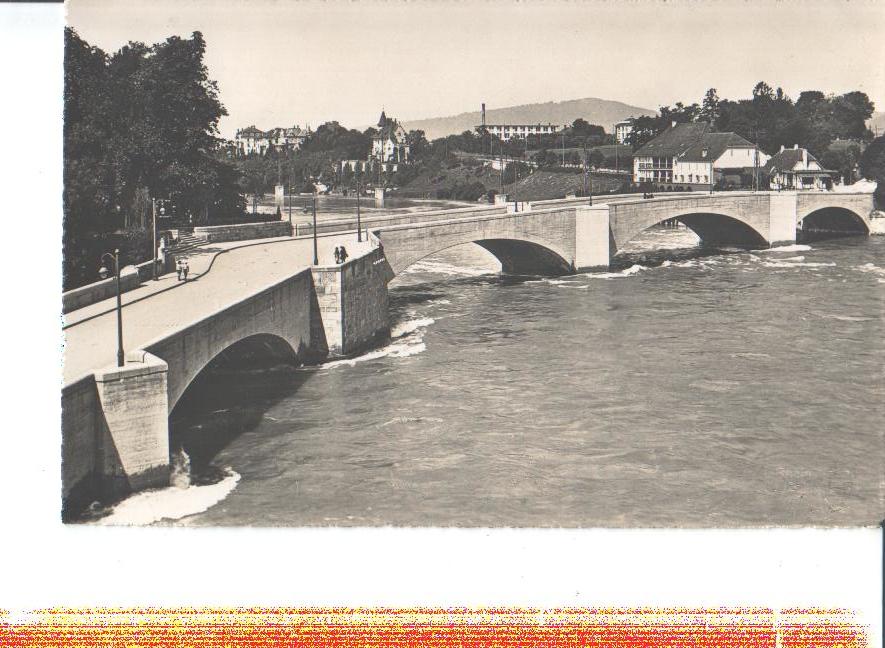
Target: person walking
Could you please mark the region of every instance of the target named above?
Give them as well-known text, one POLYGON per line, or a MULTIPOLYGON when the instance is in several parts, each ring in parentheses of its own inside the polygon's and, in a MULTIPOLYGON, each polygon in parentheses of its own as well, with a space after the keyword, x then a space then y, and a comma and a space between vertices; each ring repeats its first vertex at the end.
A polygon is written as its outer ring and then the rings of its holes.
POLYGON ((183 259, 176 259, 177 280, 180 281, 182 280, 183 268, 183 259))
POLYGON ((339 263, 344 264, 348 256, 348 254, 343 244, 340 248, 340 259, 339 263))
POLYGON ((182 262, 182 267, 183 279, 186 283, 189 270, 189 265, 187 259, 183 259, 182 262))
POLYGON ((336 246, 334 250, 335 263, 340 265, 341 253, 341 248, 337 246, 336 246))

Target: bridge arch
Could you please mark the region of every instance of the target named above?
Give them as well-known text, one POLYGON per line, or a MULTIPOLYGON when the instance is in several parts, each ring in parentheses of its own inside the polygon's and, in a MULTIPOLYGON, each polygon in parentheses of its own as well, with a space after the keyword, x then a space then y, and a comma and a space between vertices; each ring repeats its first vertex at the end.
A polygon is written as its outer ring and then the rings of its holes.
POLYGON ((509 274, 542 275, 547 274, 555 275, 572 272, 574 268, 571 254, 552 242, 536 237, 526 237, 470 235, 452 239, 447 238, 435 244, 423 247, 415 251, 403 252, 392 251, 386 255, 394 272, 397 276, 416 263, 445 250, 468 243, 476 244, 495 256, 502 265, 502 272, 509 274))
POLYGON ((620 253, 631 241, 647 230, 666 221, 676 220, 682 223, 698 235, 703 245, 716 246, 729 246, 753 248, 769 247, 768 239, 757 223, 740 215, 722 211, 704 211, 695 207, 662 214, 658 212, 653 212, 647 217, 636 221, 633 227, 621 232, 621 237, 614 240, 612 254, 620 253))
POLYGON ((810 209, 805 212, 797 214, 797 228, 801 234, 801 238, 849 235, 866 235, 870 233, 870 226, 867 219, 861 214, 851 208, 843 206, 828 205, 810 209))
POLYGON ((206 372, 215 368, 222 368, 230 361, 236 360, 239 367, 266 365, 269 361, 296 364, 299 358, 297 351, 289 341, 275 333, 252 333, 231 341, 213 353, 207 354, 197 362, 183 363, 183 365, 170 363, 168 379, 168 410, 170 417, 176 406, 190 389, 206 372))

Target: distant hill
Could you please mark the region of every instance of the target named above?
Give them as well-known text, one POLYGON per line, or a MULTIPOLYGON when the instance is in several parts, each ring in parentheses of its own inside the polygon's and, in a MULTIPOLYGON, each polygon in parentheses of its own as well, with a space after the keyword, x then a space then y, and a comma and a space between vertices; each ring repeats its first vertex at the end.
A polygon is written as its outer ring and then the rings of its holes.
MULTIPOLYGON (((607 132, 611 132, 614 124, 630 116, 655 115, 655 111, 610 100, 595 98, 584 98, 575 100, 529 104, 502 108, 486 109, 486 120, 488 124, 499 123, 523 124, 550 123, 559 125, 570 124, 579 117, 590 123, 603 126, 607 132)), ((481 123, 481 112, 477 110, 452 116, 415 120, 404 120, 403 125, 406 130, 423 129, 428 140, 473 129, 477 125, 481 123)))
POLYGON ((878 127, 878 135, 885 135, 885 112, 874 112, 871 118, 868 123, 868 127, 875 133, 876 131, 876 127, 878 127))

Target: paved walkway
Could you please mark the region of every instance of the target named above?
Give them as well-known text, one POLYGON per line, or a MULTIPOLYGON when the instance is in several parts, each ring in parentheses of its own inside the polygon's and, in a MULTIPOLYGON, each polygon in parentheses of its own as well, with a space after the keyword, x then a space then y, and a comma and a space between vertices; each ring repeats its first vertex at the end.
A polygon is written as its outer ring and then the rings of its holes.
MULTIPOLYGON (((188 282, 178 282, 174 273, 163 277, 156 282, 150 280, 140 287, 124 294, 123 320, 124 352, 141 348, 215 312, 229 306, 309 267, 313 256, 312 238, 282 238, 209 245, 188 256, 191 272, 188 282)), ((65 340, 63 382, 67 384, 116 361, 116 300, 112 298, 67 314, 64 330, 65 340)), ((334 265, 334 247, 344 244, 351 256, 370 251, 373 244, 367 242, 357 243, 355 233, 318 236, 319 265, 334 265)))

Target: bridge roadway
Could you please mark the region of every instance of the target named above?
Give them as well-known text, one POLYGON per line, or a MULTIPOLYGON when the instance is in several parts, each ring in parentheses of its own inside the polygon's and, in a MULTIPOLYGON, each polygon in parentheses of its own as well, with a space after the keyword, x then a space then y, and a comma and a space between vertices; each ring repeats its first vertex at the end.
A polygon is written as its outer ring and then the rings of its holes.
MULTIPOLYGON (((283 237, 252 242, 216 243, 193 251, 188 257, 191 272, 187 282, 179 282, 175 274, 164 275, 158 282, 147 281, 141 288, 123 294, 123 317, 124 349, 128 351, 145 347, 183 328, 310 267, 313 253, 311 237, 283 237)), ((98 368, 113 364, 116 358, 116 301, 112 298, 66 314, 63 329, 65 339, 63 381, 67 385, 93 373, 98 368)), ((368 242, 357 243, 355 233, 318 236, 318 257, 321 265, 334 265, 333 250, 338 245, 345 245, 351 256, 364 254, 372 247, 368 242)))
MULTIPOLYGON (((608 265, 612 256, 641 231, 667 219, 679 218, 708 243, 760 247, 796 241, 797 228, 811 227, 869 234, 873 205, 872 194, 729 192, 718 194, 667 194, 647 201, 634 195, 597 198, 591 207, 586 198, 367 218, 368 240, 357 244, 354 230, 319 235, 319 265, 312 265, 312 240, 308 236, 207 246, 189 256, 195 279, 178 285, 173 275, 126 293, 123 315, 125 366, 116 368, 116 317, 113 299, 66 314, 62 401, 62 484, 66 510, 74 510, 98 498, 169 483, 168 416, 187 388, 213 359, 235 344, 257 345, 301 358, 355 353, 389 331, 387 283, 414 262, 447 248, 472 241, 486 248, 501 261, 504 272, 565 273, 608 265), (333 265, 332 248, 343 243, 351 254, 345 265, 333 265)), ((355 224, 346 219, 336 226, 346 231, 355 224)))

